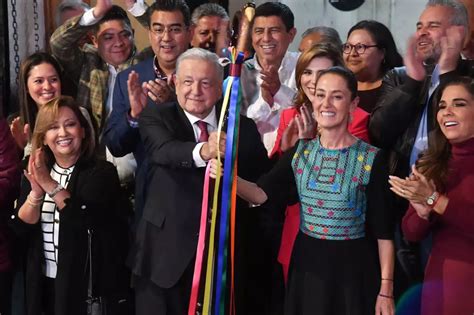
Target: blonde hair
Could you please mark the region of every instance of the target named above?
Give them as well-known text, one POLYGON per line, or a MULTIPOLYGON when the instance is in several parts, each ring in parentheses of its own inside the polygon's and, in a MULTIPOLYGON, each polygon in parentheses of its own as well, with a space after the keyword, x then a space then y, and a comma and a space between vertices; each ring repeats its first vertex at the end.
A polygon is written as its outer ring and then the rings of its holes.
POLYGON ((83 115, 80 108, 71 96, 60 96, 48 102, 39 109, 36 120, 32 138, 32 152, 39 148, 44 148, 47 158, 47 163, 51 165, 55 159, 53 154, 49 147, 43 145, 45 134, 58 117, 60 107, 69 107, 73 112, 78 120, 80 125, 84 130, 84 138, 81 144, 81 157, 88 159, 93 158, 95 151, 95 140, 92 134, 91 126, 83 115))

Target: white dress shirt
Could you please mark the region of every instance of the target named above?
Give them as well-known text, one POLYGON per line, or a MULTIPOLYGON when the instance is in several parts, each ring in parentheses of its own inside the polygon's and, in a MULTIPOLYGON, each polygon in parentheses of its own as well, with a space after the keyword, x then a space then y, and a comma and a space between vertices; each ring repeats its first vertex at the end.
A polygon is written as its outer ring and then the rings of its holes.
MULTIPOLYGON (((184 112, 186 116, 193 127, 196 143, 200 137, 201 131, 198 126, 196 122, 201 120, 207 123, 207 127, 208 133, 217 130, 217 124, 216 111, 214 106, 211 111, 205 119, 201 119, 185 111, 184 112)), ((193 156, 194 164, 195 162, 196 167, 205 167, 208 161, 204 161, 200 154, 201 147, 205 144, 202 142, 196 145, 192 152, 193 156)))
MULTIPOLYGON (((93 14, 93 8, 92 8, 85 11, 79 22, 80 25, 84 26, 88 26, 93 25, 100 21, 100 19, 96 18, 93 14)), ((141 15, 145 14, 148 7, 144 2, 144 0, 137 0, 137 2, 127 11, 135 17, 141 16, 141 15)))
POLYGON ((280 118, 280 114, 282 110, 293 105, 295 95, 297 91, 295 79, 295 69, 299 53, 297 52, 287 52, 284 57, 278 70, 279 77, 281 84, 280 88, 274 96, 274 103, 272 107, 262 98, 260 86, 262 82, 260 75, 262 69, 257 60, 257 57, 247 60, 244 64, 241 75, 242 99, 242 109, 241 113, 254 120, 256 124, 264 145, 269 155, 271 153, 275 143, 280 118))

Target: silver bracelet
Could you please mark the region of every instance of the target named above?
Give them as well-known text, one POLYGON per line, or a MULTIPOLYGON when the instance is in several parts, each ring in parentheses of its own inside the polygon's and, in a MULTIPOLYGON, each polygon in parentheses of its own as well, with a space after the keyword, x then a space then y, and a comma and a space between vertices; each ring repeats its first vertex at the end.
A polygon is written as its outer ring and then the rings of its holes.
POLYGON ((51 192, 47 193, 50 198, 53 199, 59 191, 66 189, 59 183, 58 184, 51 192))

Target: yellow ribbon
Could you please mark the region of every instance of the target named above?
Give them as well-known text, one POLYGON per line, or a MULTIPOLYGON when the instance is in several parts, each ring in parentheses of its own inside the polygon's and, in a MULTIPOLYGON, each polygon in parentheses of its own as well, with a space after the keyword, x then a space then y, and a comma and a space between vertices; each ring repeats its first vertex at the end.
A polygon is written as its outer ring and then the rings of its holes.
MULTIPOLYGON (((209 238, 208 257, 207 261, 206 278, 204 295, 203 306, 203 314, 210 314, 210 308, 212 304, 212 291, 215 249, 215 230, 217 219, 217 214, 219 195, 219 191, 221 175, 221 160, 219 146, 217 148, 217 156, 218 164, 216 177, 214 191, 212 210, 211 226, 209 238)), ((229 102, 231 89, 234 78, 233 77, 229 77, 226 88, 217 130, 218 134, 217 142, 220 143, 220 135, 223 128, 224 120, 229 102)))

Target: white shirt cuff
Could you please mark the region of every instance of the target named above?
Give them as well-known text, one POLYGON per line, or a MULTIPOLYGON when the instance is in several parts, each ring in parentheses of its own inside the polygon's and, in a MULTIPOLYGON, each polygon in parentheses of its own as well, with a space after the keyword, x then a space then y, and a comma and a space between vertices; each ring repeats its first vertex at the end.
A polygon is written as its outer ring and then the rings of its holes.
POLYGON ((196 166, 197 167, 205 167, 207 164, 205 160, 204 161, 200 154, 200 151, 205 142, 200 142, 202 143, 198 143, 193 150, 192 155, 193 155, 193 159, 196 166))
POLYGON ((287 108, 293 105, 294 99, 296 92, 292 89, 284 85, 281 85, 280 88, 274 96, 274 108, 277 103, 279 105, 279 109, 282 108, 287 108))
POLYGON ((137 0, 133 6, 127 11, 130 13, 135 17, 141 16, 146 13, 147 7, 147 6, 144 2, 144 0, 137 0))
POLYGON ((276 103, 272 108, 266 101, 265 101, 261 95, 260 94, 256 102, 252 104, 247 108, 247 112, 246 115, 247 117, 252 119, 257 122, 260 121, 266 121, 271 114, 274 107, 275 108, 276 103))
POLYGON ((80 25, 83 26, 90 26, 95 24, 99 22, 100 20, 93 15, 93 8, 87 10, 82 16, 79 22, 80 25))

